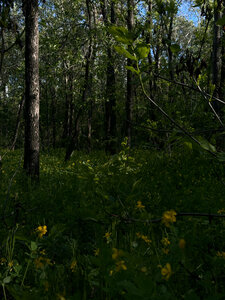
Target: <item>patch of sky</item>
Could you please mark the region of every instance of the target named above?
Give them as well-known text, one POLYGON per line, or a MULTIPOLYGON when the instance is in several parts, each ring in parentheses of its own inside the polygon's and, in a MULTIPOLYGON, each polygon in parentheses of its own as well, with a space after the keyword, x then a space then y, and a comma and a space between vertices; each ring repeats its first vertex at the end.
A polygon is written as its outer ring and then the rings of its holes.
POLYGON ((200 11, 198 7, 194 7, 194 5, 193 1, 187 0, 183 0, 182 2, 181 0, 181 4, 179 7, 178 12, 178 16, 186 17, 184 18, 188 20, 188 21, 192 21, 195 26, 199 26, 198 25, 200 22, 200 17, 201 19, 200 12, 200 11))

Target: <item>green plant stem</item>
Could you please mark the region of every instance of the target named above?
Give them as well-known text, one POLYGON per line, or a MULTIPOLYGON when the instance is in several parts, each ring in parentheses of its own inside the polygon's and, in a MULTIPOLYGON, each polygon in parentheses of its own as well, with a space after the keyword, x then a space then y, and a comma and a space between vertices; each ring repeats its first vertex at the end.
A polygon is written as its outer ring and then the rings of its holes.
POLYGON ((27 272, 30 264, 30 260, 29 259, 24 273, 24 274, 21 284, 21 288, 24 284, 24 281, 26 277, 27 272))
POLYGON ((6 285, 2 284, 4 297, 4 300, 7 300, 7 298, 5 290, 5 286, 6 285))

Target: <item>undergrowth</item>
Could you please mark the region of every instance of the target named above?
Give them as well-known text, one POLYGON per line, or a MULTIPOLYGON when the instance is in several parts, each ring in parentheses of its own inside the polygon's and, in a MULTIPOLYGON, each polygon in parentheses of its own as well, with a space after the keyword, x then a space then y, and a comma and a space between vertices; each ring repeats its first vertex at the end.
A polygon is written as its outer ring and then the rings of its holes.
POLYGON ((224 166, 201 152, 184 149, 170 154, 140 150, 130 150, 124 141, 120 153, 111 157, 102 152, 94 152, 90 154, 76 152, 68 163, 63 162, 64 150, 55 150, 42 154, 40 184, 34 184, 28 181, 22 169, 21 150, 5 153, 2 149, 3 165, 0 171, 0 208, 1 214, 0 243, 0 269, 1 299, 62 299, 108 299, 192 299, 224 299, 225 295, 225 238, 225 222, 223 218, 213 217, 212 214, 220 215, 225 213, 224 195, 224 166), (197 216, 191 213, 204 213, 208 216, 197 216))

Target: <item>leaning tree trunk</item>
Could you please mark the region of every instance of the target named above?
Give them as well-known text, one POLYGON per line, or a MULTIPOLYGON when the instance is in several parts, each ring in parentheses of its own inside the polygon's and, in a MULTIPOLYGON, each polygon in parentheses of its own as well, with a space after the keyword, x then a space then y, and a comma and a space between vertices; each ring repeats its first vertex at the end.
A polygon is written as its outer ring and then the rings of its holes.
MULTIPOLYGON (((127 70, 127 89, 126 108, 126 135, 128 139, 128 145, 131 146, 132 134, 132 123, 131 125, 133 114, 134 92, 135 91, 134 82, 134 77, 133 73, 129 70, 127 70)), ((132 32, 134 25, 134 0, 127 0, 128 11, 127 22, 128 31, 132 32)), ((131 66, 133 65, 132 60, 128 59, 127 62, 127 66, 131 66)))
POLYGON ((23 0, 23 6, 25 14, 25 33, 26 31, 25 40, 25 135, 24 158, 24 168, 29 176, 33 178, 39 178, 39 61, 39 42, 38 19, 38 0, 23 0))

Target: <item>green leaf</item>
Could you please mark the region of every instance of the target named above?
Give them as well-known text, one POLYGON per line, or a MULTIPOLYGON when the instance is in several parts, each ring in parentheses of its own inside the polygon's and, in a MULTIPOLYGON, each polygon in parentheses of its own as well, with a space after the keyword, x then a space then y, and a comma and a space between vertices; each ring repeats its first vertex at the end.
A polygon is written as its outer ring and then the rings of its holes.
POLYGON ((139 59, 142 59, 147 57, 149 53, 150 49, 145 45, 137 45, 136 50, 135 48, 135 52, 136 52, 139 59))
POLYGON ((3 281, 4 284, 10 283, 11 279, 11 276, 8 276, 4 278, 3 281))
POLYGON ((126 69, 131 71, 132 72, 137 74, 137 76, 140 72, 140 70, 136 70, 134 67, 130 66, 125 66, 126 69))
POLYGON ((31 250, 33 251, 37 250, 37 243, 33 241, 31 241, 31 250))
POLYGON ((181 50, 179 45, 177 44, 172 44, 170 47, 171 51, 175 54, 176 54, 181 50))
POLYGON ((193 146, 194 145, 190 142, 186 142, 188 141, 184 142, 184 145, 190 150, 192 150, 193 146))
POLYGON ((217 158, 220 162, 224 162, 225 160, 225 152, 221 152, 217 154, 217 158))
POLYGON ((205 139, 203 137, 199 136, 198 139, 199 142, 201 147, 206 150, 208 151, 215 152, 216 152, 216 148, 205 139))
POLYGON ((221 26, 225 25, 225 15, 217 21, 216 24, 221 26))
POLYGON ((108 31, 112 34, 116 41, 123 43, 127 45, 131 45, 134 41, 134 37, 132 33, 128 31, 125 27, 119 26, 112 26, 108 28, 108 31))
POLYGON ((134 56, 124 48, 120 46, 114 46, 115 50, 120 54, 121 54, 127 58, 129 58, 129 59, 137 61, 137 58, 134 56))

